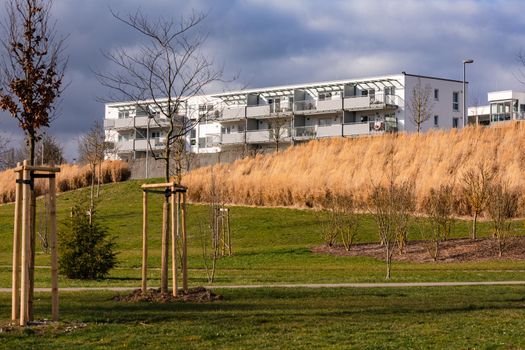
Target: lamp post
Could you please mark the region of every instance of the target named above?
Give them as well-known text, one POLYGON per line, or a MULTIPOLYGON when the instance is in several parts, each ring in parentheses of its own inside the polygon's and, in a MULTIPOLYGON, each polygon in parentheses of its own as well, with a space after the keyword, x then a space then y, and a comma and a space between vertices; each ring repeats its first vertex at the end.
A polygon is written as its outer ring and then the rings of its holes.
POLYGON ((467 124, 467 115, 466 96, 465 92, 466 84, 466 64, 469 64, 474 62, 474 60, 472 59, 466 59, 464 60, 463 61, 463 93, 462 91, 463 99, 463 126, 464 128, 467 124))

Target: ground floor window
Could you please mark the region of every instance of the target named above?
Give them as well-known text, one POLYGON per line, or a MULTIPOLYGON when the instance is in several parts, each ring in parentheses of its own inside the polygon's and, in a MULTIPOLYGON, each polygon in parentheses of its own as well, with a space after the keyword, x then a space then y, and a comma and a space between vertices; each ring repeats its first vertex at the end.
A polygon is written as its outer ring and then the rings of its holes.
POLYGON ((452 123, 452 127, 454 128, 458 128, 459 126, 459 118, 453 118, 452 123))

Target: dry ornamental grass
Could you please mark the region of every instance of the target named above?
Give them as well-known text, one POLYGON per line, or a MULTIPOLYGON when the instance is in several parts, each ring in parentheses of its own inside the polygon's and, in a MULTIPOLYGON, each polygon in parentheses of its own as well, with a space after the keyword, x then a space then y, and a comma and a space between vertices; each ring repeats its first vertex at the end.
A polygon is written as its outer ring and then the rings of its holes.
MULTIPOLYGON (((89 186, 91 182, 92 173, 89 165, 80 166, 75 164, 65 164, 60 166, 61 172, 57 174, 57 191, 63 192, 89 186)), ((102 164, 100 179, 101 183, 120 182, 128 179, 130 175, 127 163, 120 161, 104 161, 102 164)), ((16 175, 13 170, 7 170, 0 173, 0 203, 14 202, 15 188, 16 175)), ((41 180, 36 180, 35 187, 38 195, 42 193, 47 182, 41 180)))
MULTIPOLYGON (((454 211, 459 214, 467 214, 468 210, 461 201, 461 179, 468 170, 483 164, 497 172, 500 180, 508 183, 511 188, 520 189, 525 183, 525 123, 510 122, 500 128, 470 127, 463 130, 442 131, 438 130, 420 134, 388 134, 381 136, 353 138, 337 138, 318 140, 290 148, 283 152, 243 159, 231 164, 222 164, 195 170, 184 176, 183 183, 190 188, 189 194, 192 201, 208 202, 211 169, 221 187, 225 201, 234 204, 266 206, 319 207, 328 193, 352 194, 365 204, 372 186, 385 182, 388 174, 388 150, 393 150, 393 159, 396 169, 396 182, 400 183, 409 179, 414 181, 418 210, 422 210, 424 199, 432 188, 437 188, 441 185, 454 185, 454 211)), ((521 200, 520 207, 524 206, 521 200)))

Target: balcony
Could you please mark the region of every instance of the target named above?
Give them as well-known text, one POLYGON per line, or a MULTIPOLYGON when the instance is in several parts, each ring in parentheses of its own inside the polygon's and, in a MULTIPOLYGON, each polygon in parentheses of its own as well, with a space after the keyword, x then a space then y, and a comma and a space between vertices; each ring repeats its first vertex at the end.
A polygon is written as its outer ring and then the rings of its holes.
POLYGON ((246 114, 248 118, 264 117, 268 117, 270 114, 270 105, 263 105, 259 106, 253 106, 247 107, 247 110, 246 114))
POLYGON ((294 130, 294 138, 297 140, 305 140, 330 137, 353 136, 358 136, 381 133, 384 133, 387 129, 385 122, 380 121, 376 122, 371 122, 344 124, 337 124, 322 126, 310 126, 296 127, 294 130))
POLYGON ((344 109, 352 111, 365 110, 379 110, 387 108, 396 108, 398 105, 398 96, 392 95, 376 94, 377 95, 361 96, 344 97, 344 109))
POLYGON ((134 118, 125 118, 121 119, 114 119, 114 124, 113 128, 116 129, 132 129, 134 126, 134 118))
POLYGON ((104 129, 113 129, 115 124, 115 119, 104 119, 103 123, 104 127, 104 129))
POLYGON ((149 146, 148 144, 148 140, 144 139, 139 139, 135 140, 135 150, 138 151, 145 151, 146 149, 151 150, 156 150, 163 149, 165 144, 165 139, 164 137, 160 137, 158 138, 151 138, 149 141, 149 146))
POLYGON ((115 151, 119 153, 125 153, 133 151, 134 147, 134 141, 132 140, 127 140, 123 141, 119 141, 115 143, 115 151))
MULTIPOLYGON (((277 139, 282 142, 290 141, 290 136, 291 134, 289 128, 284 128, 280 130, 280 134, 279 138, 275 137, 275 130, 271 129, 261 130, 252 130, 246 132, 246 141, 248 144, 252 144, 269 143, 273 142, 277 139)), ((237 132, 239 133, 222 134, 221 136, 223 145, 243 144, 245 140, 245 132, 237 132)))
POLYGON ((145 117, 136 117, 135 120, 135 127, 147 127, 148 125, 148 120, 149 122, 149 127, 155 127, 159 126, 161 127, 165 126, 169 126, 169 121, 167 118, 163 117, 157 117, 153 118, 145 117))
POLYGON ((222 111, 222 115, 221 120, 228 121, 233 121, 240 120, 245 118, 245 107, 243 106, 239 106, 241 107, 236 107, 226 108, 222 111))

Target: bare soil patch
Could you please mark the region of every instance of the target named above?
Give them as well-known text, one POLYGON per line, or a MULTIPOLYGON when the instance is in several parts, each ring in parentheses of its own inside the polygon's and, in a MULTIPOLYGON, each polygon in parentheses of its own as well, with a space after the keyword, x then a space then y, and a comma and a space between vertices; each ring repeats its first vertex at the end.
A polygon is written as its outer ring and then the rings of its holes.
POLYGON ((129 302, 135 303, 136 302, 169 303, 174 302, 210 302, 223 299, 222 295, 218 295, 203 287, 197 287, 195 288, 190 288, 187 292, 179 291, 177 297, 174 297, 171 292, 166 294, 161 292, 160 289, 149 289, 146 293, 142 293, 141 289, 137 289, 128 295, 118 295, 112 298, 113 301, 129 302))
MULTIPOLYGON (((485 238, 475 240, 467 239, 451 239, 441 243, 437 262, 445 263, 458 262, 471 262, 491 260, 525 260, 525 237, 508 238, 502 257, 498 257, 498 248, 496 240, 485 238)), ((368 243, 364 244, 356 244, 351 247, 350 251, 346 251, 343 246, 339 246, 329 247, 324 245, 312 248, 312 252, 317 253, 329 254, 339 256, 357 256, 377 258, 381 260, 384 259, 384 248, 378 243, 368 243)), ((393 256, 394 260, 399 261, 419 263, 434 262, 428 251, 429 242, 423 241, 411 241, 406 245, 405 252, 402 254, 396 249, 393 256)))

